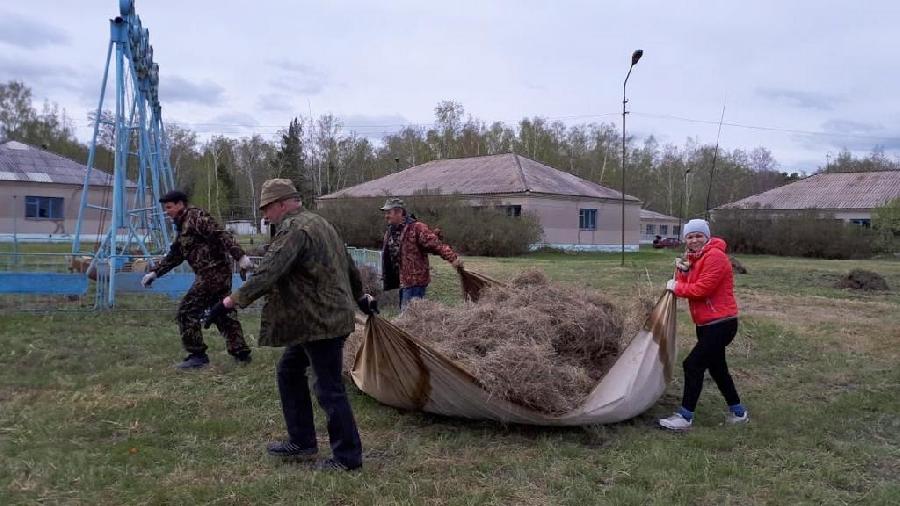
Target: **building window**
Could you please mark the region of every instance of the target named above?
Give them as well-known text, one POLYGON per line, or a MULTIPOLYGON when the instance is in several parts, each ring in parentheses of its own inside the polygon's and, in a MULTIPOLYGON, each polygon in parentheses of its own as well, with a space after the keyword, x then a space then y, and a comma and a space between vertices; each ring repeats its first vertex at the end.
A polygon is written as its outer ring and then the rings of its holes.
POLYGON ((673 225, 673 235, 676 236, 680 236, 681 232, 681 226, 679 225, 673 225))
POLYGON ((64 219, 64 199, 59 197, 25 196, 25 217, 37 219, 64 219))
POLYGON ((503 205, 501 206, 496 206, 496 209, 506 213, 507 217, 517 217, 521 216, 522 209, 522 205, 503 205))
POLYGON ((851 218, 850 223, 861 226, 865 228, 870 228, 871 223, 869 219, 852 219, 851 218))
POLYGON ((655 235, 655 225, 653 224, 646 224, 645 227, 645 234, 648 235, 655 235))
POLYGON ((597 209, 579 209, 579 228, 582 230, 596 230, 596 221, 597 209))
POLYGON ((659 231, 660 235, 664 236, 668 235, 668 225, 664 225, 663 224, 659 225, 659 231))

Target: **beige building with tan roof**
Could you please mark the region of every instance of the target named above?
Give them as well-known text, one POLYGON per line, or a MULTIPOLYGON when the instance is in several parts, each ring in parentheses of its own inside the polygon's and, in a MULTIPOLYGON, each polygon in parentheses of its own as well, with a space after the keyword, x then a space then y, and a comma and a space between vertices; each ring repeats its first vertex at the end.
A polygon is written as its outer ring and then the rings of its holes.
MULTIPOLYGON (((18 240, 70 240, 76 225, 87 166, 43 149, 14 141, 0 144, 0 241, 9 241, 15 236, 18 240)), ((90 203, 108 206, 111 201, 112 187, 112 175, 94 168, 88 183, 88 199, 90 203)), ((85 241, 104 234, 110 218, 108 213, 95 209, 87 209, 85 214, 82 232, 85 241)), ((135 184, 128 180, 128 198, 133 198, 135 184)))
POLYGON ((796 182, 736 201, 719 207, 715 210, 759 210, 776 214, 786 214, 803 210, 819 210, 843 221, 869 226, 871 218, 872 210, 900 197, 900 171, 878 171, 876 172, 842 173, 822 173, 813 175, 796 182))
MULTIPOLYGON (((505 154, 432 161, 321 197, 316 202, 323 207, 337 200, 383 198, 389 196, 406 197, 427 193, 440 197, 449 197, 465 199, 475 205, 489 204, 506 209, 511 217, 530 212, 538 218, 543 228, 543 239, 540 245, 569 250, 598 251, 619 251, 621 247, 622 203, 621 192, 602 186, 513 153, 505 154)), ((626 251, 637 251, 640 239, 640 200, 627 194, 625 200, 626 251)))

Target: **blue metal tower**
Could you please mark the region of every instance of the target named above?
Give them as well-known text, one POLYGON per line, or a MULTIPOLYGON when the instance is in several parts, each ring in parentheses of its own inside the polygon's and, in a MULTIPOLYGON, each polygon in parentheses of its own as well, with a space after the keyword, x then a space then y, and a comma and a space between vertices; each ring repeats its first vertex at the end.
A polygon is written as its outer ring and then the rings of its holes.
POLYGON ((174 232, 167 222, 158 200, 161 195, 174 188, 174 179, 158 93, 159 67, 153 60, 153 49, 149 42, 149 30, 142 27, 140 17, 135 13, 134 0, 119 0, 120 16, 110 20, 110 38, 89 154, 72 250, 73 254, 93 254, 91 266, 99 274, 97 286, 97 306, 110 307, 115 304, 116 274, 136 250, 147 256, 164 252, 174 232), (112 123, 115 130, 112 198, 109 204, 88 202, 90 174, 94 169, 96 148, 101 124, 110 122, 102 115, 111 62, 115 69, 115 114, 112 123), (83 250, 81 240, 86 212, 91 209, 110 214, 110 221, 96 252, 83 250))

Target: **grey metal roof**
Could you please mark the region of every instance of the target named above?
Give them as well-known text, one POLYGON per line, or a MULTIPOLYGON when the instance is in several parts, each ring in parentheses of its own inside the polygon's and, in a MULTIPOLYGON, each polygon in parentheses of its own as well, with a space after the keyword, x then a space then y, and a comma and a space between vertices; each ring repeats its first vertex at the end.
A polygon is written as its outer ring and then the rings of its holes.
MULTIPOLYGON (((0 145, 0 181, 17 181, 82 185, 87 170, 86 166, 48 151, 31 146, 15 141, 10 141, 0 145)), ((111 186, 112 180, 112 175, 95 168, 91 173, 89 184, 95 186, 111 186)), ((136 185, 129 180, 126 184, 131 188, 136 185)))
POLYGON ((678 221, 679 218, 667 215, 647 209, 640 209, 640 219, 665 220, 670 220, 678 221))
MULTIPOLYGON (((359 197, 392 196, 411 196, 419 192, 428 191, 443 195, 455 194, 470 195, 485 195, 531 193, 586 197, 608 199, 621 199, 621 193, 513 153, 496 155, 432 161, 321 197, 321 199, 335 199, 359 197)), ((637 198, 626 194, 626 200, 638 202, 637 198)))
POLYGON ((880 171, 878 172, 844 173, 822 173, 810 176, 802 180, 721 206, 717 209, 743 209, 757 207, 785 210, 812 209, 873 209, 895 198, 900 198, 900 171, 880 171))

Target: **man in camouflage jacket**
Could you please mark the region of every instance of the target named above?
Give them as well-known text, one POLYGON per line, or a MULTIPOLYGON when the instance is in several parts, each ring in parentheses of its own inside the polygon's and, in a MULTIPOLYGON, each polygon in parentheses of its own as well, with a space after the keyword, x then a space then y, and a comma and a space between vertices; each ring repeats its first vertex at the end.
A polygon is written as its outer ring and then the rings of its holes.
POLYGON ((314 371, 316 396, 325 413, 333 458, 319 461, 319 468, 349 470, 362 466, 362 445, 342 379, 342 352, 345 339, 355 329, 354 302, 368 315, 374 312, 374 299, 363 292, 359 274, 341 237, 323 217, 302 208, 298 193, 289 179, 275 179, 264 182, 261 192, 260 206, 267 220, 277 225, 277 230, 266 254, 252 277, 237 291, 207 312, 210 322, 236 307, 244 308, 262 296, 267 296, 262 312, 259 344, 266 346, 282 346, 286 348, 277 368, 277 379, 289 440, 267 445, 271 455, 294 458, 313 458, 318 452, 307 374, 308 366, 314 371))
POLYGON ((389 198, 381 209, 384 213, 385 220, 388 225, 384 238, 382 255, 384 291, 400 288, 400 302, 401 310, 411 299, 424 298, 430 278, 428 253, 439 255, 457 269, 463 269, 463 262, 449 245, 443 244, 438 235, 425 224, 416 220, 408 215, 402 200, 398 198, 389 198))
MULTIPOLYGON (((178 306, 176 318, 179 327, 184 348, 190 354, 176 367, 184 369, 205 367, 209 362, 200 323, 203 310, 221 299, 231 291, 232 275, 232 259, 237 260, 242 271, 252 270, 253 264, 229 232, 221 228, 214 218, 200 208, 189 206, 187 196, 181 191, 171 191, 160 199, 166 213, 175 223, 177 235, 164 258, 143 277, 142 284, 148 288, 154 280, 166 274, 186 260, 194 272, 195 281, 178 306)), ((239 362, 246 363, 251 361, 251 350, 246 344, 240 322, 231 315, 216 322, 219 332, 224 336, 228 352, 239 362)))

